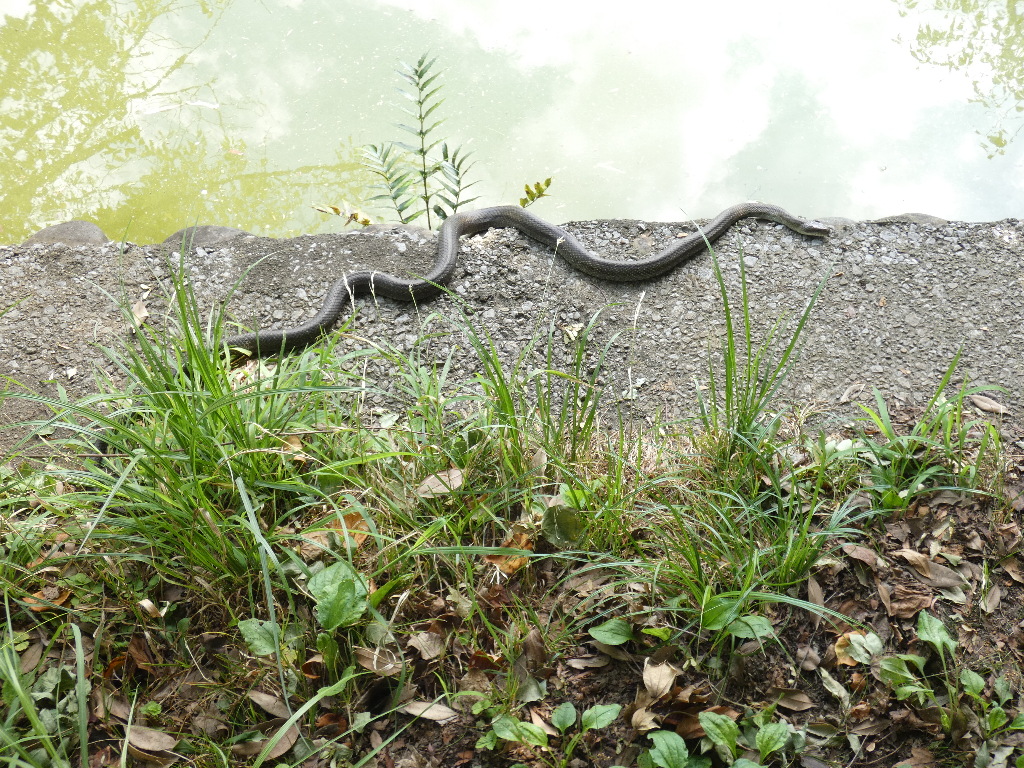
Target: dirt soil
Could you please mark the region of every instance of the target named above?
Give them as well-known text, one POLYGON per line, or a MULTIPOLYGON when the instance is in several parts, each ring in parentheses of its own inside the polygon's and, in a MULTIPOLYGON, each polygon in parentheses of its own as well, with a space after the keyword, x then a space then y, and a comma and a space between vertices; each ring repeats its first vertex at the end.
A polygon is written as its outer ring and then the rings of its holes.
MULTIPOLYGON (((717 253, 734 297, 738 296, 739 258, 745 261, 755 339, 761 339, 778 321, 793 323, 822 280, 827 280, 802 337, 798 361, 781 394, 817 412, 824 426, 858 416, 857 401, 870 402, 876 386, 895 412, 927 401, 959 347, 964 353, 955 380, 1006 387, 991 396, 1009 410, 1008 421, 1018 421, 1024 398, 1024 274, 1020 269, 1024 224, 1016 219, 990 223, 948 222, 919 214, 868 222, 831 219, 833 234, 823 240, 804 237, 774 223, 746 220, 733 227, 717 244, 717 253)), ((460 304, 509 361, 515 358, 538 333, 554 329, 556 363, 566 359, 581 328, 601 311, 591 347, 595 354, 612 340, 605 368, 616 406, 642 417, 682 418, 695 414, 696 382, 706 382, 710 348, 715 360, 726 328, 710 255, 703 254, 663 278, 636 284, 608 283, 579 273, 515 230, 500 230, 465 239, 451 296, 418 307, 385 299, 360 298, 351 337, 340 339, 343 348, 362 343, 358 337, 410 350, 427 328, 446 332, 423 350, 428 361, 454 354, 451 382, 468 379, 477 367, 463 335, 432 315, 456 318, 460 304)), ((0 369, 12 387, 52 395, 64 388, 72 398, 93 391, 96 366, 115 373, 99 347, 132 342, 122 309, 142 302, 156 323, 165 312, 181 234, 155 246, 108 242, 94 226, 76 222, 44 230, 23 246, 0 246, 0 309, 12 307, 0 320, 0 369)), ((434 234, 406 227, 275 240, 220 227, 201 227, 184 260, 201 306, 212 310, 238 286, 227 306, 230 315, 251 326, 287 326, 314 315, 329 284, 349 269, 365 267, 421 275, 434 257, 434 234)), ((691 224, 596 220, 565 225, 590 249, 612 258, 643 258, 694 228, 691 224)), ((0 426, 46 415, 32 403, 11 397, 0 412, 0 426)), ((0 431, 0 450, 9 451, 26 431, 18 428, 0 431)))

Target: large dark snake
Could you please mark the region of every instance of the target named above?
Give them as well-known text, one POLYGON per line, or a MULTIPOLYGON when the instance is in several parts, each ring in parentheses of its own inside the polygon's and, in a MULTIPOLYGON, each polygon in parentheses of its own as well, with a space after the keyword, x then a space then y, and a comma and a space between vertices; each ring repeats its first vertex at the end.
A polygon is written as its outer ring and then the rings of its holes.
POLYGON ((494 228, 514 228, 540 243, 551 248, 573 267, 594 277, 617 282, 639 281, 662 275, 700 253, 739 220, 750 217, 773 220, 803 235, 822 237, 829 233, 829 228, 819 222, 803 220, 774 205, 755 203, 744 203, 727 208, 706 226, 682 239, 655 255, 638 261, 616 261, 591 254, 569 233, 516 206, 501 206, 453 214, 446 219, 438 235, 437 256, 430 270, 420 278, 408 279, 374 271, 362 271, 346 274, 331 286, 318 313, 306 323, 286 329, 271 329, 228 337, 223 342, 230 349, 261 357, 300 349, 314 342, 331 329, 344 309, 356 296, 371 293, 398 300, 421 302, 437 296, 450 281, 457 267, 460 238, 494 228))

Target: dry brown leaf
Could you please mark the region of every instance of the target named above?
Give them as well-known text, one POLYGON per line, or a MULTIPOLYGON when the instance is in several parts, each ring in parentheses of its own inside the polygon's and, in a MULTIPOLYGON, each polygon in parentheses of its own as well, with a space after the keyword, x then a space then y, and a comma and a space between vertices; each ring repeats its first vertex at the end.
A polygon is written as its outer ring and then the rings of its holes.
POLYGON ((934 599, 932 595, 923 593, 917 590, 913 590, 904 585, 897 584, 893 590, 890 602, 891 608, 889 615, 895 618, 911 618, 917 615, 920 611, 930 608, 934 599))
POLYGON ((887 584, 879 579, 876 574, 875 580, 875 584, 880 600, 884 606, 888 615, 892 615, 892 608, 891 593, 887 584))
POLYGON ((304 562, 310 562, 324 555, 331 547, 331 542, 334 535, 332 532, 326 529, 316 529, 318 530, 304 531, 301 536, 301 540, 298 549, 298 553, 304 562))
POLYGON ((164 752, 147 752, 136 747, 132 744, 128 742, 127 749, 128 754, 141 763, 156 765, 165 768, 175 763, 180 759, 180 755, 170 751, 164 752))
POLYGON ((43 643, 38 641, 31 644, 21 655, 19 663, 19 669, 22 674, 27 674, 35 670, 42 658, 46 647, 43 643))
POLYGON ((325 731, 329 731, 332 736, 337 735, 348 729, 348 720, 344 715, 333 712, 324 712, 317 716, 314 724, 320 735, 325 735, 325 731))
POLYGON ((635 659, 634 655, 619 646, 612 646, 596 640, 592 639, 587 641, 596 648, 601 653, 618 660, 629 661, 635 659))
POLYGON ((530 708, 530 714, 531 722, 545 732, 548 736, 555 737, 559 736, 559 732, 549 723, 533 708, 530 708))
MULTIPOLYGON (((295 724, 287 730, 266 755, 268 760, 274 760, 288 753, 297 741, 300 734, 299 729, 295 724)), ((268 740, 274 736, 286 722, 286 718, 279 718, 260 725, 259 729, 268 735, 268 740)))
POLYGON ((543 637, 539 629, 535 627, 530 630, 523 642, 523 651, 529 663, 530 670, 537 670, 543 667, 548 661, 548 652, 545 645, 543 637))
POLYGON ((655 700, 660 699, 671 691, 676 679, 682 672, 679 668, 669 662, 651 663, 649 658, 644 660, 643 681, 646 689, 655 700))
POLYGON ((128 743, 138 749, 151 753, 170 752, 177 744, 180 739, 165 732, 133 724, 130 728, 126 728, 128 743))
POLYGON ((567 666, 579 670, 591 668, 598 668, 606 666, 610 663, 611 659, 603 653, 595 656, 574 658, 566 661, 567 666))
POLYGON ((927 748, 919 747, 911 747, 911 757, 901 761, 894 766, 894 768, 928 768, 936 764, 936 758, 927 748))
POLYGON ((124 669, 126 663, 127 657, 123 655, 114 658, 109 661, 103 672, 103 678, 109 680, 124 669))
POLYGON ((415 492, 420 498, 433 498, 448 495, 459 489, 462 485, 464 480, 464 472, 456 467, 451 469, 429 476, 418 486, 415 492))
POLYGON ((132 705, 125 696, 106 691, 96 686, 91 695, 93 714, 99 719, 105 721, 113 717, 127 723, 132 715, 132 705))
POLYGON ((702 704, 712 699, 712 689, 703 683, 698 684, 692 684, 682 688, 673 700, 684 703, 693 703, 702 704))
POLYGON ((337 519, 330 521, 329 526, 340 531, 350 539, 353 546, 357 548, 361 546, 368 536, 369 528, 368 522, 363 515, 358 512, 351 512, 344 515, 339 523, 337 519))
POLYGON ((496 654, 489 654, 481 650, 476 650, 469 656, 468 666, 470 670, 482 670, 492 672, 496 672, 506 669, 506 664, 503 656, 496 654))
POLYGON ((826 739, 830 739, 836 736, 839 732, 839 728, 834 724, 824 721, 813 721, 806 724, 806 728, 809 733, 819 738, 826 739))
POLYGON ((855 382, 847 388, 841 396, 839 403, 846 403, 863 393, 866 389, 866 385, 861 382, 855 382))
POLYGON ((137 601, 137 606, 145 613, 152 618, 159 618, 163 616, 163 612, 148 598, 137 601))
POLYGON ((144 300, 139 300, 132 305, 131 309, 134 322, 136 327, 141 326, 149 318, 150 314, 144 300))
POLYGON ((24 598, 24 602, 32 612, 44 612, 56 609, 67 601, 71 594, 71 590, 62 590, 53 586, 49 586, 24 598))
POLYGON ((810 645, 802 645, 797 648, 795 656, 796 660, 802 669, 806 671, 813 671, 818 668, 821 661, 820 656, 810 645))
POLYGON ((362 647, 353 647, 353 655, 360 666, 381 676, 393 676, 399 674, 403 668, 403 657, 393 649, 385 647, 380 647, 373 649, 362 647))
POLYGON ((194 733, 204 734, 209 737, 218 739, 229 733, 229 728, 225 721, 217 716, 215 712, 208 712, 205 714, 199 714, 192 718, 191 722, 194 733))
POLYGON ((143 635, 136 634, 130 640, 127 647, 127 654, 137 668, 147 671, 151 671, 158 663, 151 652, 146 639, 143 635))
POLYGON ((325 670, 325 666, 323 662, 323 655, 318 653, 307 659, 301 666, 301 670, 304 677, 311 680, 317 680, 321 678, 325 670))
POLYGON ((275 695, 265 693, 260 691, 252 690, 247 694, 248 698, 269 714, 277 718, 287 718, 291 714, 285 702, 275 695))
POLYGON ((932 561, 925 555, 916 551, 907 549, 902 549, 894 553, 906 559, 920 575, 927 577, 931 576, 932 561))
POLYGON ((985 412, 1003 415, 1009 412, 1007 408, 993 399, 983 395, 978 394, 970 395, 970 399, 976 407, 985 412))
POLYGON ((530 458, 529 467, 531 474, 538 478, 542 478, 545 476, 548 459, 547 455, 543 448, 538 448, 530 458))
POLYGON ((675 725, 676 732, 685 739, 693 739, 705 737, 705 733, 699 721, 699 713, 704 708, 693 708, 684 711, 673 713, 673 719, 676 720, 675 725))
POLYGON ((865 688, 868 682, 868 677, 864 674, 860 672, 851 672, 849 680, 849 685, 851 689, 858 692, 862 692, 865 688))
POLYGON ((1001 565, 1010 577, 1015 581, 1019 583, 1024 583, 1024 573, 1021 568, 1020 564, 1015 557, 1010 557, 1002 562, 1001 565))
POLYGON ((815 706, 808 694, 798 689, 780 688, 772 688, 770 693, 772 697, 776 699, 778 706, 793 711, 804 711, 812 708, 815 706))
POLYGON ((864 720, 871 716, 873 710, 871 704, 868 702, 862 701, 851 707, 848 712, 848 716, 851 720, 858 721, 864 720))
MULTIPOLYGON (((528 563, 530 558, 526 556, 510 555, 495 555, 483 555, 483 561, 496 566, 503 574, 511 576, 528 563)), ((523 529, 517 529, 514 525, 512 535, 503 542, 502 547, 532 551, 534 547, 534 542, 531 535, 523 529)))
MULTIPOLYGON (((484 670, 478 669, 470 669, 458 682, 459 691, 466 692, 475 692, 487 695, 492 690, 493 686, 490 678, 484 670)), ((456 697, 455 701, 458 702, 460 699, 456 697)))
POLYGON ((424 631, 409 639, 407 644, 418 651, 422 659, 427 660, 431 660, 440 656, 443 652, 445 648, 445 643, 443 638, 436 633, 424 631))
POLYGON ((978 532, 979 531, 970 531, 964 543, 964 546, 977 552, 984 552, 986 547, 978 532))
POLYGON ((842 550, 850 557, 865 563, 874 570, 885 567, 885 562, 876 552, 866 547, 849 543, 842 545, 842 550))
POLYGON ((985 596, 981 604, 981 609, 987 613, 992 613, 998 608, 1001 601, 1001 589, 998 584, 993 583, 991 588, 985 596))
MULTIPOLYGON (((285 723, 288 718, 280 717, 255 726, 262 733, 267 734, 268 738, 240 743, 231 747, 232 753, 239 756, 247 757, 259 754, 285 723)), ((267 754, 267 759, 275 759, 285 754, 294 746, 300 734, 298 727, 293 725, 276 743, 267 754)))
POLYGON ((1006 499, 1013 509, 1018 512, 1024 511, 1024 487, 1020 486, 1007 486, 1005 493, 1006 499))
POLYGON ((852 727, 850 731, 862 737, 867 736, 876 735, 885 731, 891 726, 890 722, 877 717, 872 717, 852 727))
POLYGON ((659 728, 659 722, 657 717, 649 708, 642 707, 635 710, 631 718, 631 726, 640 733, 645 733, 659 728))
POLYGON ((412 716, 426 719, 438 722, 449 720, 458 716, 458 712, 438 702, 419 700, 412 700, 399 707, 398 711, 412 716))
MULTIPOLYGON (((813 575, 809 575, 807 586, 808 602, 820 607, 824 607, 824 601, 822 588, 817 580, 813 575)), ((822 614, 818 612, 811 612, 810 620, 813 628, 817 628, 822 618, 822 614)))
POLYGON ((960 587, 966 582, 965 578, 958 572, 950 568, 934 562, 921 553, 907 549, 901 549, 895 553, 905 559, 912 567, 917 578, 929 586, 938 589, 960 587))

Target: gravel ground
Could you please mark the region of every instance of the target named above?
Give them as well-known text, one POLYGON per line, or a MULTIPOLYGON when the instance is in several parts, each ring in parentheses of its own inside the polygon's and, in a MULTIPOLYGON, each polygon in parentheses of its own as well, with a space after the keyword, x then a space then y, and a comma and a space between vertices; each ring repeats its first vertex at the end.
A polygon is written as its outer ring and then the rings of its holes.
MULTIPOLYGON (((804 237, 774 223, 746 220, 733 227, 715 247, 733 295, 738 295, 740 257, 745 261, 755 339, 761 339, 778 321, 797 317, 821 281, 827 280, 801 339, 798 359, 781 395, 823 414, 820 419, 848 421, 879 387, 894 410, 926 403, 959 347, 964 349, 956 380, 1007 388, 991 397, 1011 410, 1007 419, 1018 424, 1024 390, 1024 223, 1014 220, 990 223, 949 222, 913 214, 864 224, 832 218, 833 233, 822 241, 804 237)), ((709 355, 715 360, 726 328, 710 255, 704 253, 665 277, 639 284, 608 284, 573 271, 548 251, 512 229, 464 239, 459 271, 451 287, 459 302, 447 296, 420 307, 387 300, 360 299, 353 331, 361 337, 409 350, 426 329, 449 332, 460 301, 507 359, 514 359, 538 333, 553 329, 555 361, 564 362, 579 331, 600 310, 592 350, 596 353, 613 337, 603 377, 614 396, 607 401, 640 417, 681 418, 695 413, 695 383, 706 380, 709 355)), ((94 391, 93 374, 98 365, 112 371, 98 347, 116 345, 131 336, 119 308, 143 301, 155 320, 166 310, 170 271, 180 258, 173 246, 109 243, 89 224, 46 230, 23 246, 0 246, 0 309, 14 305, 0 320, 0 373, 10 377, 11 387, 54 395, 61 387, 74 397, 94 391)), ((433 234, 401 228, 275 240, 213 227, 202 228, 185 262, 201 306, 212 309, 241 281, 228 306, 230 314, 245 323, 286 326, 315 314, 330 282, 357 265, 395 272, 422 273, 434 257, 433 234)), ((564 225, 589 248, 612 258, 641 258, 668 245, 692 225, 599 220, 564 225)), ((439 335, 421 348, 430 360, 453 354, 452 383, 470 378, 478 367, 460 332, 439 335)), ((12 397, 0 409, 0 427, 42 415, 33 403, 12 397)), ((0 450, 7 451, 25 431, 17 427, 0 430, 0 450)), ((344 347, 357 343, 349 337, 338 341, 344 347)))

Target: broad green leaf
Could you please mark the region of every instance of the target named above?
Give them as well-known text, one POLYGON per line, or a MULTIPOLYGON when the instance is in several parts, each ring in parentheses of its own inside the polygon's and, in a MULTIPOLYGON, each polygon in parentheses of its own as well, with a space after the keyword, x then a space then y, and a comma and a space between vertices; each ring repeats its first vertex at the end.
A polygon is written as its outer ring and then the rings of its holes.
POLYGON ((278 639, 280 635, 280 629, 275 623, 254 618, 239 621, 238 627, 250 651, 255 655, 261 656, 270 655, 279 650, 278 639))
POLYGON ((672 635, 672 630, 667 627, 647 627, 641 630, 641 633, 653 636, 663 641, 667 641, 672 635))
POLYGON ((617 704, 609 704, 607 705, 597 705, 593 706, 584 712, 581 719, 581 730, 584 732, 604 728, 611 724, 618 716, 621 710, 621 706, 617 704))
POLYGON ((771 722, 763 726, 756 734, 755 743, 760 755, 760 759, 763 763, 771 754, 784 748, 790 736, 790 730, 788 724, 781 722, 771 722))
POLYGON ((741 639, 757 639, 774 636, 774 632, 772 624, 765 618, 757 615, 747 615, 739 617, 730 623, 726 629, 727 633, 741 639))
POLYGON ((350 727, 353 732, 362 733, 375 719, 373 715, 369 712, 364 711, 362 712, 358 712, 353 716, 350 727))
POLYGON ((521 702, 526 703, 543 700, 547 694, 547 681, 538 679, 528 674, 523 674, 519 682, 519 686, 516 695, 516 699, 521 702))
POLYGON ((632 626, 625 620, 618 618, 613 618, 589 630, 589 634, 595 639, 605 644, 614 646, 624 644, 633 638, 633 633, 632 626))
POLYGON ((1002 707, 995 706, 987 713, 988 729, 991 732, 997 731, 1005 725, 1009 720, 1009 716, 1002 707))
POLYGON ((567 729, 575 725, 577 718, 577 712, 574 706, 569 702, 564 702, 553 711, 551 717, 551 723, 559 732, 564 734, 567 729))
POLYGON ((956 649, 957 643, 949 634, 941 620, 931 615, 926 611, 921 611, 918 618, 917 632, 919 638, 932 645, 943 658, 947 649, 951 655, 956 649))
POLYGON ((1004 705, 1012 697, 1013 693, 1009 684, 1004 675, 1001 675, 996 678, 993 685, 999 704, 1004 705))
POLYGON ((559 547, 568 547, 577 543, 583 531, 582 515, 578 510, 567 504, 559 503, 557 501, 553 504, 545 508, 542 519, 542 534, 552 544, 559 547))
POLYGON ((698 714, 698 718, 707 736, 714 744, 726 747, 731 754, 735 755, 739 731, 739 727, 731 718, 717 713, 705 711, 698 714))
POLYGON ((756 763, 746 758, 742 757, 732 763, 731 768, 765 768, 760 763, 756 763))
POLYGON ((493 731, 502 739, 513 742, 542 747, 546 747, 548 743, 547 735, 541 728, 531 723, 524 722, 512 717, 503 715, 497 718, 492 724, 493 731))
POLYGON ((935 694, 931 689, 914 683, 895 687, 894 690, 898 700, 902 701, 915 696, 919 704, 923 704, 930 699, 934 698, 935 694))
POLYGON ((497 746, 498 736, 494 730, 488 731, 478 739, 475 745, 475 749, 480 750, 493 750, 497 746))
POLYGON ((740 609, 740 603, 735 598, 726 596, 717 596, 707 602, 701 614, 701 625, 704 629, 715 631, 723 629, 735 620, 740 609))
POLYGON ((363 578, 347 561, 338 561, 317 573, 309 580, 308 587, 316 602, 316 613, 318 621, 323 629, 330 631, 343 626, 349 626, 357 622, 367 607, 368 588, 363 578))
POLYGON ((870 664, 884 652, 884 645, 880 637, 871 631, 865 635, 861 635, 853 633, 847 635, 850 642, 847 652, 852 658, 861 663, 866 664, 870 664))
POLYGON ((908 684, 916 679, 909 669, 905 660, 897 657, 886 657, 881 660, 879 664, 879 676, 882 682, 892 687, 895 687, 908 684))
POLYGON ((924 675, 924 669, 927 659, 921 656, 913 654, 897 654, 897 657, 905 662, 910 662, 915 666, 920 674, 924 675))
POLYGON ((979 675, 968 668, 964 668, 961 672, 960 679, 964 687, 965 691, 975 697, 979 697, 985 686, 985 680, 979 675))
POLYGON ((316 641, 316 645, 317 649, 322 655, 325 666, 330 670, 336 669, 340 651, 339 644, 332 634, 323 632, 317 634, 316 641))
POLYGON ((1021 712, 1016 716, 1012 722, 1008 727, 1008 730, 1024 730, 1024 712, 1021 712))
POLYGON ((654 763, 661 768, 687 768, 689 761, 689 754, 684 739, 673 731, 655 731, 646 735, 655 743, 649 753, 654 763))

